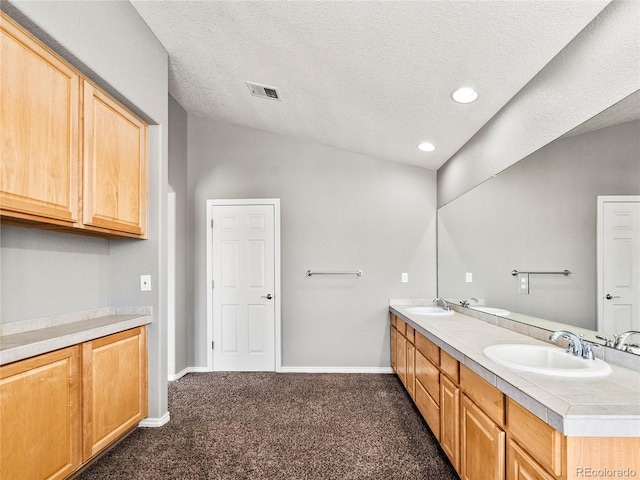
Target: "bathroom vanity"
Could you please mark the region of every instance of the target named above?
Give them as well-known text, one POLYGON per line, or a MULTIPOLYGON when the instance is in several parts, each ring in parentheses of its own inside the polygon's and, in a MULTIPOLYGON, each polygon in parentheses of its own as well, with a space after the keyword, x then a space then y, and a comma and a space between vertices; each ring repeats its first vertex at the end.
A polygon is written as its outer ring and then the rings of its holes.
POLYGON ((559 377, 511 370, 487 359, 481 351, 492 344, 545 344, 534 338, 455 312, 446 315, 409 313, 411 307, 391 305, 391 365, 461 478, 483 480, 611 478, 640 476, 640 372, 613 365, 610 375, 590 378, 559 377))

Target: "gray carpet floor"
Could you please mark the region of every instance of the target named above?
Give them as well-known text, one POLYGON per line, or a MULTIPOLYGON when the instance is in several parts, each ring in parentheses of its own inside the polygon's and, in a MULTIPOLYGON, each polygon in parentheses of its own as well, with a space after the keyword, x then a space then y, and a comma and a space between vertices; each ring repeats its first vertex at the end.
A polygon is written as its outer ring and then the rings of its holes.
POLYGON ((160 428, 142 428, 137 430, 81 474, 78 479, 284 479, 411 479, 458 480, 457 475, 395 375, 357 374, 201 373, 192 373, 170 384, 169 391, 170 423, 160 428))

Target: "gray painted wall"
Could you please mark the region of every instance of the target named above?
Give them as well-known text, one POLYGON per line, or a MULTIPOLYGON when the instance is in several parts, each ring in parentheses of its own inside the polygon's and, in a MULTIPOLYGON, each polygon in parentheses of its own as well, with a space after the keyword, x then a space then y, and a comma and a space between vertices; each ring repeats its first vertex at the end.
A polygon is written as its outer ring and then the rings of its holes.
POLYGON ((0 322, 11 322, 102 307, 110 305, 111 291, 110 247, 108 240, 13 226, 3 225, 0 229, 0 291, 1 295, 0 310, 0 322))
POLYGON ((558 140, 448 204, 438 209, 438 294, 446 298, 483 297, 488 305, 505 308, 511 311, 596 330, 596 195, 640 195, 640 122, 636 121, 558 140), (530 276, 530 295, 519 295, 517 278, 510 275, 512 269, 544 271, 571 270, 571 276, 530 276), (465 283, 465 272, 473 272, 473 283, 465 283))
POLYGON ((435 171, 386 162, 370 157, 236 125, 220 123, 190 115, 188 162, 189 193, 190 277, 195 324, 194 366, 206 366, 206 200, 220 198, 281 198, 282 306, 282 360, 285 367, 389 367, 388 298, 433 297, 436 291, 435 171), (363 269, 363 277, 305 277, 307 269, 363 269), (401 283, 401 272, 409 272, 409 283, 401 283))
POLYGON ((640 2, 615 0, 562 51, 464 146, 438 170, 438 207, 444 205, 523 158, 527 156, 640 88, 640 2))
MULTIPOLYGON (((149 329, 149 417, 158 418, 167 413, 166 326, 166 239, 167 169, 168 61, 166 52, 130 3, 122 1, 108 2, 2 1, 2 7, 92 79, 154 124, 150 129, 149 150, 149 240, 114 240, 109 242, 110 284, 110 304, 115 306, 130 305, 150 305, 153 309, 153 321, 149 329), (152 274, 153 292, 140 292, 139 278, 140 274, 152 274)), ((85 301, 71 289, 76 283, 69 274, 61 278, 56 276, 47 279, 69 289, 65 307, 75 311, 83 309, 85 301), (77 295, 77 304, 73 300, 73 295, 77 295)), ((19 233, 41 243, 39 249, 52 251, 46 258, 50 262, 59 242, 58 238, 35 231, 19 233)), ((85 245, 94 245, 95 240, 69 236, 69 240, 61 241, 76 246, 67 256, 74 265, 85 262, 78 250, 86 250, 85 245)), ((49 303, 53 300, 40 292, 28 291, 15 293, 30 296, 32 302, 40 304, 43 311, 56 306, 49 303)), ((3 272, 3 297, 7 276, 33 276, 33 272, 3 272)), ((99 263, 102 253, 94 252, 87 256, 99 263)), ((100 279, 87 288, 98 291, 100 279)), ((52 272, 53 266, 44 267, 45 272, 52 272)), ((20 311, 18 315, 30 315, 30 311, 20 311)), ((82 268, 86 276, 89 269, 82 268)))
POLYGON ((169 130, 168 135, 169 161, 168 170, 170 190, 176 193, 176 207, 175 262, 176 266, 175 275, 175 372, 179 373, 191 365, 189 361, 189 333, 193 331, 189 321, 187 282, 187 262, 188 240, 187 211, 187 132, 188 118, 187 113, 175 99, 169 95, 169 130))

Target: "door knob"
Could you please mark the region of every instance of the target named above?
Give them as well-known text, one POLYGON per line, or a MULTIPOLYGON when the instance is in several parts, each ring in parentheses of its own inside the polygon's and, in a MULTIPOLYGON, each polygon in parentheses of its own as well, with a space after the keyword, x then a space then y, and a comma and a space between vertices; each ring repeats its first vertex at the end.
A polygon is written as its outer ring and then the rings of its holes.
POLYGON ((616 298, 620 298, 620 296, 613 296, 610 294, 608 294, 604 297, 608 300, 610 300, 616 298))
POLYGON ((261 298, 265 298, 269 300, 270 300, 274 297, 273 296, 272 294, 268 294, 265 296, 261 296, 261 298))

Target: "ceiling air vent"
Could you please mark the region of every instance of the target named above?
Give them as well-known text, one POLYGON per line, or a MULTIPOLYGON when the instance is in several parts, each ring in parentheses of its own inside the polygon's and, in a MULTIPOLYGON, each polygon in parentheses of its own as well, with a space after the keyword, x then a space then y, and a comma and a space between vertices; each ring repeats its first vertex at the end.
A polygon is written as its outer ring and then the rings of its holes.
POLYGON ((246 83, 252 95, 260 97, 273 99, 281 101, 280 93, 277 88, 258 84, 246 81, 246 83))

